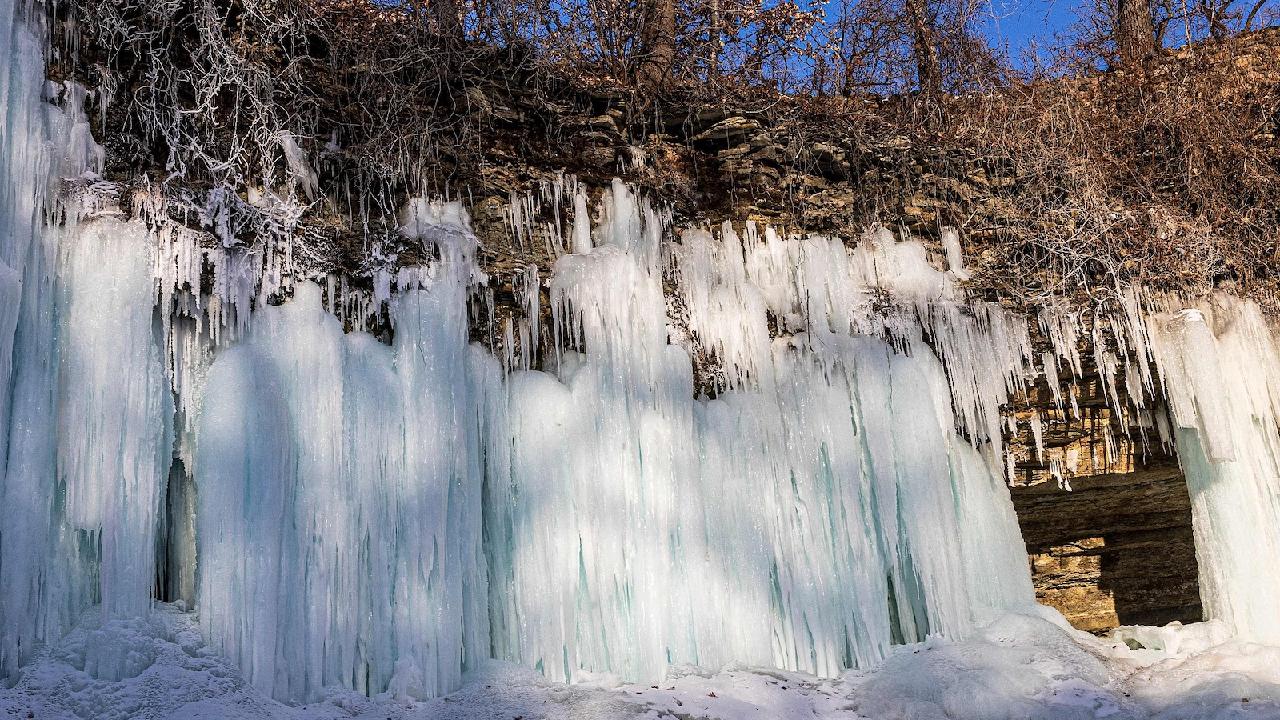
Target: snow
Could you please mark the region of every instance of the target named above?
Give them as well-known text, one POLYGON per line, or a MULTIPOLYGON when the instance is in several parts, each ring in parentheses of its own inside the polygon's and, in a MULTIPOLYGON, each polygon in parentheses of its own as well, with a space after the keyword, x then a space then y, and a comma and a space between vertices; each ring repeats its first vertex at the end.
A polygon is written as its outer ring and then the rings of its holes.
POLYGON ((1072 630, 1051 610, 1002 615, 961 642, 939 639, 896 647, 875 667, 825 679, 806 674, 733 664, 715 669, 676 666, 657 683, 630 684, 602 674, 571 685, 550 681, 531 669, 500 661, 478 662, 454 693, 422 702, 388 692, 371 696, 331 687, 310 705, 290 706, 268 698, 203 641, 196 617, 178 605, 160 604, 145 618, 105 620, 96 609, 85 613, 70 634, 40 652, 11 688, 0 689, 0 717, 82 720, 187 720, 414 719, 573 720, 616 718, 742 720, 810 717, 835 720, 1216 720, 1277 717, 1280 703, 1280 649, 1235 640, 1220 622, 1156 628, 1122 628, 1115 638, 1098 638, 1072 630), (1153 646, 1131 649, 1121 638, 1151 641, 1153 646))

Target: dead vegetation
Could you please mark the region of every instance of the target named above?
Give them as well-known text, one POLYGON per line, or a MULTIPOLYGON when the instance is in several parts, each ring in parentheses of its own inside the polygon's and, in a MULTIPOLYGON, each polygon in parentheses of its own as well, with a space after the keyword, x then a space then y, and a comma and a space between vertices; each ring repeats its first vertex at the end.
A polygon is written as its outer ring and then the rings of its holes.
MULTIPOLYGON (((358 276, 367 270, 371 247, 394 240, 394 211, 411 194, 441 194, 490 205, 561 170, 597 187, 619 174, 669 202, 685 220, 759 217, 798 229, 847 232, 874 221, 928 235, 944 224, 959 226, 974 262, 976 291, 1031 304, 1053 296, 1103 293, 1125 281, 1196 292, 1226 286, 1276 306, 1280 193, 1280 34, 1268 31, 1230 37, 1249 23, 1224 0, 1203 7, 1221 22, 1200 34, 1211 39, 1121 70, 1021 81, 971 32, 972 8, 937 2, 916 6, 925 34, 902 32, 910 3, 848 3, 833 22, 819 23, 789 5, 755 2, 676 5, 680 49, 661 82, 643 81, 643 61, 652 54, 640 31, 661 9, 642 2, 629 10, 602 0, 566 5, 378 4, 363 0, 81 0, 59 10, 67 49, 57 70, 99 90, 94 108, 114 180, 147 183, 197 209, 193 225, 223 213, 232 227, 251 235, 264 225, 259 210, 245 200, 250 188, 277 188, 305 208, 295 227, 313 265, 358 276), (314 189, 291 178, 285 151, 289 140, 299 145, 318 173, 314 189), (934 46, 936 63, 919 55, 934 46)), ((509 268, 548 262, 490 242, 488 261, 509 268)), ((1097 41, 1074 68, 1107 62, 1107 42, 1097 41)), ((1160 33, 1178 18, 1156 13, 1160 33)))
POLYGON ((1006 195, 1017 222, 1010 222, 988 246, 1009 290, 1030 297, 1114 286, 1118 281, 1202 293, 1218 286, 1254 296, 1274 308, 1280 279, 1280 76, 1280 35, 1270 30, 1222 44, 1194 46, 1152 65, 1075 80, 1014 86, 996 95, 960 100, 950 114, 954 142, 1009 161, 1016 181, 1006 195))

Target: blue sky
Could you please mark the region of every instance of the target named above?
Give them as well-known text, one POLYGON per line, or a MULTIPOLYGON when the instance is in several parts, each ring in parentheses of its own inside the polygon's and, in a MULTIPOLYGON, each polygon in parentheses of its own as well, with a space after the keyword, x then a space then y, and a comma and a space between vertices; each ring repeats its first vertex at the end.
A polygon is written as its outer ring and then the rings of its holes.
POLYGON ((1052 44, 1055 34, 1066 31, 1077 19, 1077 9, 1082 5, 1077 1, 1065 0, 987 0, 986 12, 989 17, 987 32, 990 42, 997 47, 1007 47, 1010 59, 1020 66, 1023 50, 1036 44, 1042 47, 1052 44))

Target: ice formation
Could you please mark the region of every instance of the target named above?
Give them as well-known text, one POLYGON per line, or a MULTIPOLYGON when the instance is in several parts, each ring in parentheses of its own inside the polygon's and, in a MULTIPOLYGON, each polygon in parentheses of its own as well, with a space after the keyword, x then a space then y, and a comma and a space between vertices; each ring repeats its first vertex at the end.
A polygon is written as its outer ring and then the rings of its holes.
MULTIPOLYGON (((1269 570, 1280 562, 1280 358, 1275 327, 1256 304, 1221 293, 1198 299, 1148 293, 1132 288, 1118 293, 1117 308, 1095 314, 1090 327, 1076 311, 1048 307, 1040 315, 1040 325, 1054 348, 1044 362, 1046 375, 1058 372, 1079 377, 1083 363, 1076 340, 1086 332, 1092 333, 1093 359, 1106 398, 1123 425, 1137 425, 1153 436, 1142 441, 1160 442, 1175 449, 1190 490, 1200 590, 1206 617, 1223 623, 1242 639, 1280 645, 1280 615, 1273 600, 1280 592, 1280 574, 1269 570)), ((1068 404, 1077 403, 1073 386, 1068 404)), ((1106 443, 1115 445, 1108 427, 1106 443)))
POLYGON ((1280 616, 1274 600, 1280 593, 1280 574, 1269 569, 1280 566, 1280 358, 1274 333, 1256 305, 1219 294, 1195 308, 1175 303, 1153 317, 1149 339, 1167 397, 1179 458, 1185 470, 1191 496, 1201 593, 1207 616, 1224 621, 1245 639, 1280 645, 1280 616))
MULTIPOLYGON (((423 266, 399 269, 389 246, 371 246, 372 293, 329 275, 303 280, 293 240, 302 200, 318 193, 316 174, 292 133, 278 136, 290 182, 240 194, 217 187, 185 206, 197 229, 175 224, 160 192, 137 188, 130 220, 118 209, 120 188, 98 179, 103 157, 84 116, 85 87, 45 82, 41 18, 0 0, 0 496, 0 676, 9 676, 90 607, 111 628, 145 621, 156 596, 195 604, 203 636, 261 691, 286 702, 311 702, 332 688, 430 698, 459 687, 463 672, 492 657, 520 662, 557 681, 608 675, 655 682, 673 666, 747 664, 831 676, 884 661, 893 645, 941 637, 956 639, 1033 600, 1026 560, 1006 487, 1008 407, 1028 384, 1043 376, 1060 411, 1079 414, 1077 379, 1095 368, 1113 411, 1177 447, 1189 479, 1206 611, 1242 637, 1280 643, 1280 576, 1257 568, 1280 565, 1280 357, 1273 329, 1255 306, 1225 296, 1194 302, 1124 289, 1110 309, 1045 308, 1033 319, 1050 347, 1036 352, 1028 317, 967 297, 961 237, 944 228, 941 254, 880 227, 851 239, 782 234, 763 226, 673 228, 671 215, 616 181, 593 211, 586 189, 564 176, 512 200, 508 218, 518 247, 538 247, 557 259, 548 278, 529 265, 512 278, 516 314, 502 320, 503 352, 468 343, 494 288, 477 263, 477 242, 462 204, 412 200, 399 218, 403 242, 421 244, 423 266), (359 330, 385 310, 394 338, 390 346, 359 330)), ((129 652, 100 648, 85 672, 112 682, 138 669, 129 652)), ((1040 452, 1045 424, 1033 414, 1029 428, 1040 452)))
MULTIPOLYGON (((733 661, 831 675, 880 660, 890 644, 938 634, 957 636, 1002 610, 1031 602, 1032 595, 1015 519, 1002 480, 1002 458, 984 443, 985 456, 956 433, 945 368, 921 338, 917 318, 934 319, 950 343, 996 345, 1011 340, 948 308, 957 298, 953 279, 928 265, 923 247, 876 232, 851 252, 835 238, 786 239, 749 229, 745 245, 728 225, 718 234, 692 229, 669 251, 692 336, 686 347, 670 344, 659 241, 665 220, 617 183, 602 203, 602 221, 590 243, 576 239, 555 265, 551 289, 559 356, 555 373, 517 372, 510 377, 511 474, 488 508, 493 546, 493 644, 498 655, 535 665, 550 677, 569 680, 600 671, 631 678, 658 678, 669 664, 722 665, 733 661), (695 400, 691 349, 717 358, 725 391, 713 400, 695 400), (896 308, 887 317, 871 308, 874 292, 889 292, 896 308), (770 341, 768 315, 784 318, 787 336, 770 341)), ((1005 378, 995 371, 977 379, 960 395, 985 414, 1007 393, 1005 378)), ((1021 362, 1022 338, 1007 353, 1021 362)))
POLYGON ((57 483, 61 486, 64 522, 82 536, 77 539, 96 548, 97 599, 107 616, 142 616, 149 606, 155 575, 155 543, 164 488, 171 457, 172 400, 153 330, 154 289, 147 232, 139 222, 127 223, 108 217, 85 222, 64 239, 63 260, 58 276, 64 287, 57 309, 59 366, 57 483))
POLYGON ((235 661, 251 681, 275 697, 298 702, 314 699, 327 685, 432 698, 458 685, 463 667, 488 654, 486 571, 481 550, 481 496, 485 454, 476 411, 487 407, 485 378, 498 371, 495 358, 468 350, 466 298, 474 266, 474 241, 458 206, 418 204, 404 232, 438 250, 443 259, 426 273, 405 273, 392 312, 397 338, 391 349, 364 333, 344 334, 340 322, 324 309, 319 286, 299 283, 290 302, 258 311, 248 337, 219 354, 209 370, 197 432, 198 446, 194 468, 198 489, 199 608, 206 637, 235 661))
POLYGON ((0 514, 0 674, 11 674, 41 643, 59 637, 86 605, 100 603, 105 614, 132 615, 145 612, 151 597, 158 512, 169 455, 169 396, 152 334, 153 308, 150 248, 126 225, 110 218, 91 219, 92 204, 78 203, 76 189, 93 182, 104 156, 92 139, 82 108, 87 91, 76 85, 44 81, 44 37, 39 8, 26 18, 27 5, 0 2, 0 56, 6 58, 0 76, 0 223, 0 514))

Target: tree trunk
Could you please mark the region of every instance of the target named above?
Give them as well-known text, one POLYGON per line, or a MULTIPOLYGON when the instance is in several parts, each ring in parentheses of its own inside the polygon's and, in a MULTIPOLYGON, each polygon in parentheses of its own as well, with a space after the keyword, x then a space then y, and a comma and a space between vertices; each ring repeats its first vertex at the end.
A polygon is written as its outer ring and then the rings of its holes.
POLYGON ((649 7, 641 37, 641 43, 644 53, 637 75, 638 84, 642 88, 648 90, 658 89, 665 85, 670 75, 675 55, 675 0, 647 0, 649 7))
POLYGON ((1149 0, 1114 0, 1117 4, 1114 26, 1114 40, 1122 64, 1129 65, 1142 62, 1155 54, 1156 49, 1153 23, 1149 0))
POLYGON ((922 94, 931 99, 940 99, 942 92, 941 65, 935 41, 933 28, 927 16, 926 0, 906 0, 905 8, 912 35, 914 60, 916 65, 918 86, 922 94))

